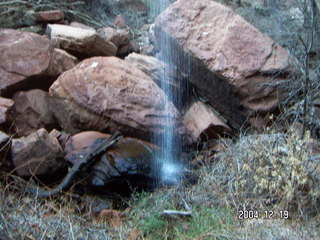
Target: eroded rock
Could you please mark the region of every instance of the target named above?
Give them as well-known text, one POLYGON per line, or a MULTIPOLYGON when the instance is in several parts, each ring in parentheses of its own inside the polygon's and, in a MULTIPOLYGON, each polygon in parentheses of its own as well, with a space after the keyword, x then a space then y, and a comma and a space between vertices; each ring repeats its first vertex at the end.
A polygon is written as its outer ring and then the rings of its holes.
POLYGON ((214 1, 206 0, 197 0, 193 1, 179 0, 169 6, 157 19, 155 25, 156 43, 161 48, 167 48, 169 43, 176 54, 169 54, 173 62, 184 62, 189 61, 191 65, 182 66, 182 72, 191 72, 190 80, 210 102, 235 128, 239 128, 247 118, 248 114, 259 112, 267 112, 276 106, 281 96, 274 83, 283 79, 290 70, 290 59, 287 51, 277 44, 270 38, 264 35, 230 9, 214 1))
POLYGON ((13 115, 13 123, 15 127, 17 136, 26 136, 30 134, 40 128, 44 128, 50 131, 55 127, 58 127, 58 124, 49 106, 49 93, 38 89, 33 90, 25 91, 20 91, 15 93, 12 98, 14 102, 13 115))
POLYGON ((49 40, 45 37, 37 34, 10 29, 0 29, 0 95, 11 93, 18 89, 24 88, 30 86, 35 82, 40 86, 47 85, 45 78, 32 79, 32 77, 38 76, 45 73, 45 72, 49 66, 52 51, 49 40))
POLYGON ((83 61, 75 67, 63 73, 50 88, 50 94, 53 100, 52 109, 60 124, 65 131, 71 133, 76 133, 82 130, 95 130, 102 131, 107 130, 114 131, 118 130, 126 136, 132 136, 144 139, 150 139, 151 135, 163 134, 168 128, 172 128, 178 131, 182 131, 181 116, 174 106, 168 99, 164 93, 155 83, 151 78, 131 64, 115 57, 94 57, 83 61), (163 121, 164 118, 169 118, 170 121, 163 121))
POLYGON ((35 175, 50 175, 55 173, 59 169, 63 167, 65 162, 63 159, 63 151, 60 146, 58 140, 55 138, 51 137, 45 129, 39 129, 38 131, 33 133, 28 136, 17 139, 12 139, 11 154, 12 160, 14 164, 16 172, 20 176, 25 176, 27 177, 35 175))

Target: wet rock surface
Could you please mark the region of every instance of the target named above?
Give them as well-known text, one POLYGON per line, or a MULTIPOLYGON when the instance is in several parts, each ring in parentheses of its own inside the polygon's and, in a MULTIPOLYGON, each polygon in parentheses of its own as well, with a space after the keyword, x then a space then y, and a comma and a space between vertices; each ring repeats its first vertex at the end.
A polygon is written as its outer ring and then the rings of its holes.
MULTIPOLYGON (((91 176, 87 184, 92 187, 101 188, 105 186, 109 186, 108 191, 121 190, 110 187, 110 183, 119 184, 122 182, 129 181, 133 184, 139 184, 139 186, 151 187, 155 182, 156 178, 155 167, 156 165, 154 151, 159 150, 156 146, 138 139, 126 137, 122 139, 102 156, 93 167, 91 176)), ((74 135, 67 141, 64 152, 66 161, 72 164, 72 165, 91 152, 100 144, 102 140, 110 137, 111 135, 93 131, 87 131, 74 135)))

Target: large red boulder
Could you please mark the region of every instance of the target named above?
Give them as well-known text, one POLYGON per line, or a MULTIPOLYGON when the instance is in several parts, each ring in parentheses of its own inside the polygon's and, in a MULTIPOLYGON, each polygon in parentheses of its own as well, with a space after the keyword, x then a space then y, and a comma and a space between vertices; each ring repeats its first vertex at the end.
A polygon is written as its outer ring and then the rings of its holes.
MULTIPOLYGON (((17 88, 30 84, 26 79, 30 78, 30 77, 43 74, 49 66, 52 51, 49 40, 45 37, 32 33, 9 29, 0 29, 0 95, 7 91, 12 91, 17 88)), ((36 80, 40 83, 43 79, 36 80)))
POLYGON ((0 95, 5 96, 11 95, 18 90, 25 90, 35 88, 48 89, 55 79, 61 72, 73 67, 78 60, 74 57, 61 50, 54 49, 50 46, 50 42, 47 37, 33 33, 10 29, 0 29, 0 95))
POLYGON ((270 38, 264 35, 229 8, 210 0, 178 0, 172 4, 156 19, 155 32, 157 45, 161 48, 171 47, 169 57, 175 62, 187 62, 191 64, 181 64, 181 70, 186 73, 191 72, 190 80, 210 102, 230 123, 233 127, 237 128, 241 126, 250 114, 257 112, 268 112, 276 106, 281 95, 275 86, 277 81, 282 80, 290 70, 290 59, 287 51, 276 43, 270 38))
POLYGON ((82 130, 114 131, 119 129, 125 136, 132 136, 149 140, 151 136, 164 133, 169 128, 173 128, 179 131, 183 131, 183 128, 179 128, 181 124, 181 116, 177 110, 164 93, 151 78, 131 64, 115 57, 94 57, 83 61, 73 68, 63 73, 51 87, 49 91, 53 101, 52 109, 60 124, 65 131, 71 133, 76 133, 82 130), (169 118, 171 121, 163 121, 164 118, 169 118))

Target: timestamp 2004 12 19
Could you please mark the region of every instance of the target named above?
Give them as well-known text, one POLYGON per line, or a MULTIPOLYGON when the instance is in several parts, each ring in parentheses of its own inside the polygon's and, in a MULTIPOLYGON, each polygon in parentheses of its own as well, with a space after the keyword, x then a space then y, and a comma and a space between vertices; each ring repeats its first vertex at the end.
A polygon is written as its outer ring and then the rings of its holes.
POLYGON ((249 209, 250 210, 245 209, 242 209, 238 210, 238 219, 240 220, 244 220, 263 219, 287 219, 289 218, 289 214, 288 210, 276 210, 278 211, 272 210, 267 210, 261 211, 249 209))

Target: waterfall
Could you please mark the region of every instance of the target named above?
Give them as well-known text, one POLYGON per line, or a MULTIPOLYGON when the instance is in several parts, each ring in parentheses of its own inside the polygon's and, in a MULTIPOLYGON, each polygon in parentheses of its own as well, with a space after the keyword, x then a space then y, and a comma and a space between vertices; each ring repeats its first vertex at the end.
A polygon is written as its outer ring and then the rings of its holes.
MULTIPOLYGON (((160 176, 160 183, 167 185, 173 185, 179 183, 180 175, 183 169, 183 167, 179 158, 181 154, 181 143, 179 139, 175 134, 175 127, 169 114, 167 114, 163 121, 166 121, 164 125, 169 126, 164 133, 160 136, 156 136, 155 143, 160 147, 162 151, 157 156, 157 165, 159 166, 160 176)), ((161 47, 158 58, 170 66, 176 66, 177 63, 172 62, 174 51, 172 48, 171 43, 167 36, 166 37, 161 38, 161 47)), ((161 80, 159 84, 160 87, 171 101, 180 102, 179 98, 180 98, 179 94, 174 93, 170 81, 169 69, 165 69, 162 73, 161 80)), ((166 8, 171 1, 169 0, 159 0, 157 1, 151 1, 151 13, 153 17, 157 15, 166 8)), ((166 104, 166 112, 170 111, 169 104, 166 104)))

